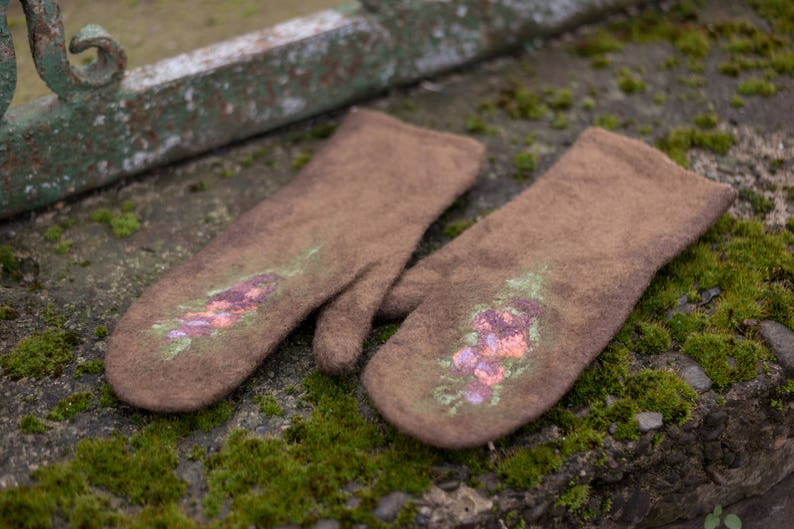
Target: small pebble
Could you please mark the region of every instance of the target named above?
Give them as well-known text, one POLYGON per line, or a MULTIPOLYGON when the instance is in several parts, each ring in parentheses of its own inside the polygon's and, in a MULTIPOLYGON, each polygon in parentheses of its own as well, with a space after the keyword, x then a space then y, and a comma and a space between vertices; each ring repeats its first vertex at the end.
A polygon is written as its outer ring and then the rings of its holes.
POLYGON ((794 376, 794 332, 784 325, 774 321, 766 320, 759 323, 761 336, 788 376, 794 376))
POLYGON ((338 521, 330 519, 321 519, 314 524, 313 529, 340 529, 340 524, 338 521))
POLYGON ((680 376, 687 384, 699 393, 703 393, 711 389, 712 385, 712 381, 698 364, 691 364, 682 369, 680 376))
POLYGON ((638 421, 640 431, 644 433, 650 431, 663 427, 663 417, 661 413, 655 412, 640 412, 635 415, 635 419, 638 421))
POLYGON ((394 521, 405 503, 409 500, 409 495, 403 492, 398 491, 383 497, 379 502, 373 513, 373 515, 382 520, 388 522, 394 521))

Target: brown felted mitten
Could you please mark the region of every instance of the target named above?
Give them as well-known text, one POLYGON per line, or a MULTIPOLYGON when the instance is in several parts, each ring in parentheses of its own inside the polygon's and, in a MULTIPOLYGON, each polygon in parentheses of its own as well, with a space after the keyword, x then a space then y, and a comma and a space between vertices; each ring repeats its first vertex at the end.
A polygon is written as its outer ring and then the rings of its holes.
POLYGON ((554 166, 530 188, 407 272, 388 295, 380 312, 387 317, 412 312, 395 335, 371 359, 362 378, 374 405, 399 429, 435 446, 455 448, 479 445, 506 434, 536 418, 558 401, 619 329, 657 270, 697 238, 733 202, 735 191, 681 169, 661 153, 640 142, 598 129, 588 129, 554 166))
POLYGON ((361 344, 383 295, 402 270, 427 226, 475 180, 485 149, 475 140, 417 128, 376 112, 357 110, 348 115, 334 136, 292 182, 242 216, 188 262, 169 272, 132 304, 111 335, 105 362, 108 382, 121 399, 139 407, 160 411, 191 411, 221 398, 242 382, 274 347, 308 314, 335 295, 342 301, 345 289, 357 291, 359 302, 330 333, 361 344))

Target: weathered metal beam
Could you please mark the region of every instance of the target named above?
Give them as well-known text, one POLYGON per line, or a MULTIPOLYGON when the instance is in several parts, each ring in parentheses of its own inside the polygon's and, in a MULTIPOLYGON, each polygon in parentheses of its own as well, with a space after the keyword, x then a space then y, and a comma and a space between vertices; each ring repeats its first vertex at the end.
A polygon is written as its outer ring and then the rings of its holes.
MULTIPOLYGON (((99 50, 97 61, 84 68, 71 67, 66 60, 60 18, 50 0, 24 0, 38 72, 57 95, 41 98, 27 105, 11 108, 0 121, 0 218, 28 210, 150 168, 211 149, 367 97, 392 86, 405 84, 498 52, 532 38, 553 33, 614 8, 639 3, 643 0, 365 0, 291 21, 127 72, 122 79, 125 60, 123 50, 98 25, 82 29, 71 43, 74 53, 92 45, 99 50)), ((13 49, 4 19, 8 0, 0 0, 0 116, 13 95, 15 72, 13 49)))

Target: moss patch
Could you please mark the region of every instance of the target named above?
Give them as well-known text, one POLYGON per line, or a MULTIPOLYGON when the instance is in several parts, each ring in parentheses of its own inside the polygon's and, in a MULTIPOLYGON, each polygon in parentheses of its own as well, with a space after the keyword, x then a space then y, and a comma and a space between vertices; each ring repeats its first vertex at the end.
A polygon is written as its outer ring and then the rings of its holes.
POLYGON ((450 222, 445 225, 443 232, 444 236, 453 239, 458 236, 476 223, 476 219, 463 219, 456 221, 450 222))
POLYGON ((78 414, 83 412, 89 409, 93 401, 93 396, 88 392, 79 392, 71 395, 60 401, 56 407, 48 414, 47 419, 54 421, 63 421, 70 420, 78 414))
POLYGON ((627 383, 628 395, 635 400, 638 406, 643 410, 658 412, 662 414, 665 421, 673 421, 679 424, 685 423, 689 418, 697 399, 697 393, 682 380, 672 372, 664 371, 644 370, 630 378, 627 383))
POLYGON ((627 94, 634 94, 646 91, 646 85, 639 75, 627 68, 621 68, 618 73, 617 80, 618 85, 621 90, 622 91, 627 94))
POLYGON ((594 120, 593 124, 597 126, 601 127, 607 130, 614 130, 620 126, 620 119, 617 115, 611 114, 604 114, 599 116, 594 120))
POLYGON ((685 343, 682 350, 700 364, 717 389, 725 390, 734 382, 752 380, 757 374, 760 360, 769 357, 769 353, 760 343, 723 334, 708 333, 690 336, 685 343))
POLYGON ((18 317, 18 313, 13 307, 6 305, 0 305, 0 320, 4 320, 7 321, 16 319, 18 317))
POLYGON ((699 148, 706 149, 721 155, 726 154, 734 142, 733 136, 727 132, 704 130, 688 128, 679 128, 669 131, 665 137, 657 140, 655 145, 681 166, 688 168, 687 152, 693 148, 699 148))
POLYGON ((775 84, 763 78, 752 78, 741 82, 737 88, 738 93, 744 95, 758 95, 766 97, 773 95, 777 92, 777 88, 775 84))
POLYGON ((13 380, 17 380, 26 377, 41 378, 45 376, 58 376, 73 359, 73 349, 78 341, 76 334, 59 329, 50 329, 21 340, 17 346, 7 354, 0 358, 0 365, 5 375, 13 380))
POLYGON ((104 370, 104 362, 101 360, 91 360, 78 364, 75 369, 74 375, 76 378, 88 374, 101 374, 104 370))
POLYGON ((272 417, 283 416, 283 409, 273 395, 255 395, 254 400, 260 412, 267 416, 272 417))
POLYGON ((634 343, 635 351, 645 354, 661 354, 667 351, 671 344, 671 339, 670 334, 665 327, 657 323, 641 322, 638 326, 639 337, 634 343))
POLYGON ((529 178, 537 167, 537 158, 535 154, 531 152, 519 152, 514 158, 514 164, 516 171, 514 177, 518 182, 522 182, 529 178))
POLYGON ((20 268, 20 262, 15 258, 15 253, 12 247, 8 245, 0 245, 0 265, 3 271, 10 273, 18 272, 20 268))
POLYGON ((739 191, 739 197, 740 199, 748 202, 751 206, 755 215, 762 217, 774 209, 774 204, 768 199, 754 190, 749 188, 747 189, 743 189, 739 191))
POLYGON ((25 415, 20 421, 20 430, 26 433, 35 434, 42 433, 46 432, 46 426, 36 417, 32 415, 25 415))
POLYGON ((130 236, 140 229, 140 222, 136 214, 131 212, 127 213, 123 213, 113 217, 110 221, 110 225, 113 235, 119 238, 125 238, 130 236))

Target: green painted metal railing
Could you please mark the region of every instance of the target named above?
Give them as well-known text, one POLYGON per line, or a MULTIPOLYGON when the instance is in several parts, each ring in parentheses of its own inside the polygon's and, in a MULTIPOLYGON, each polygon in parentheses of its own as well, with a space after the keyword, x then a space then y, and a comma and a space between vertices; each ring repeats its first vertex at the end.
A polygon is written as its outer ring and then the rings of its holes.
POLYGON ((36 69, 55 95, 8 109, 16 82, 15 54, 5 14, 10 0, 0 0, 0 217, 6 217, 127 176, 344 105, 396 85, 402 85, 493 54, 536 37, 557 32, 608 10, 642 2, 635 0, 367 0, 320 12, 124 73, 127 58, 121 46, 101 26, 89 25, 78 31, 68 46, 74 54, 92 47, 97 49, 97 59, 83 68, 70 65, 66 56, 64 30, 58 5, 54 0, 22 0, 36 69))

